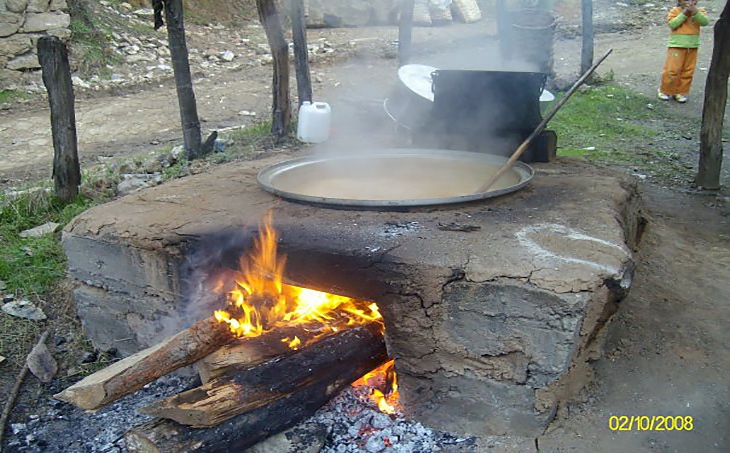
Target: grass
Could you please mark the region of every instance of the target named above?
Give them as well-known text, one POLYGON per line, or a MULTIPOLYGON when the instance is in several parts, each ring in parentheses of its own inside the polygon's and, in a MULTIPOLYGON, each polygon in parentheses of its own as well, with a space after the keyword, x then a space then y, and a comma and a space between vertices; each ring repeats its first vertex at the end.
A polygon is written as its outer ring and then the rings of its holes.
POLYGON ((555 130, 559 138, 558 156, 584 158, 593 162, 619 165, 663 179, 691 177, 691 170, 677 151, 670 150, 656 142, 665 143, 684 139, 677 131, 691 132, 696 129, 697 125, 659 101, 651 99, 615 84, 607 84, 586 89, 578 92, 570 99, 550 122, 550 127, 555 130))
POLYGON ((86 210, 96 202, 82 195, 69 204, 64 204, 45 192, 35 194, 22 196, 15 200, 5 202, 0 213, 0 279, 5 283, 7 292, 26 294, 42 294, 47 292, 65 275, 65 258, 60 242, 58 232, 38 237, 21 238, 19 232, 50 222, 58 223, 63 226, 78 214, 86 210))
POLYGON ((4 89, 0 91, 0 104, 4 104, 13 102, 26 100, 31 99, 33 95, 24 91, 16 90, 4 89))

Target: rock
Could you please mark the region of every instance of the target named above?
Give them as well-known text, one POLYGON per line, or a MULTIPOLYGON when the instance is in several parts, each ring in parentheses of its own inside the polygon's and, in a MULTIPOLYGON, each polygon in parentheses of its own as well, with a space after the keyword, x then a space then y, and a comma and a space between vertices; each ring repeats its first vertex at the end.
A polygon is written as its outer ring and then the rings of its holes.
POLYGON ((44 224, 21 232, 19 236, 23 238, 32 237, 37 237, 55 232, 59 228, 60 224, 53 222, 48 222, 44 224))
POLYGON ((23 31, 27 33, 32 32, 41 32, 52 29, 67 28, 70 24, 70 15, 63 13, 54 12, 52 13, 28 14, 27 13, 25 21, 23 24, 23 31))
POLYGON ((130 12, 134 9, 132 5, 126 2, 124 2, 120 4, 120 8, 126 12, 130 12))
POLYGON ((131 177, 120 182, 117 186, 117 195, 121 197, 128 195, 137 191, 151 186, 147 181, 140 178, 135 177, 131 177))
POLYGON ((183 145, 178 145, 173 148, 170 152, 170 156, 172 159, 171 163, 173 163, 173 164, 186 156, 185 150, 183 145))
POLYGON ((54 339, 54 343, 56 347, 60 346, 66 343, 67 341, 67 339, 65 337, 61 336, 56 336, 54 339))
POLYGON ((29 301, 25 300, 15 301, 4 304, 2 310, 9 315, 16 317, 38 321, 45 320, 46 316, 41 309, 37 307, 29 301))
POLYGON ((27 425, 23 423, 15 423, 10 425, 12 431, 14 435, 17 435, 23 431, 27 429, 27 425))
POLYGON ((327 434, 325 427, 319 424, 305 422, 288 430, 270 437, 247 450, 250 453, 318 453, 323 448, 327 434))
POLYGON ((96 361, 98 357, 98 355, 96 351, 85 351, 80 359, 80 363, 83 364, 88 363, 92 363, 96 361))
POLYGON ((24 13, 28 4, 28 0, 6 0, 5 4, 8 11, 15 13, 24 13))
MULTIPOLYGON (((373 6, 369 0, 310 0, 308 4, 307 24, 313 26, 328 26, 332 27, 355 26, 362 26, 366 25, 370 22, 370 18, 375 16, 373 6)), ((385 6, 379 5, 380 9, 385 6)))
POLYGON ((84 80, 77 76, 73 76, 72 78, 72 82, 75 88, 76 87, 87 89, 91 87, 91 85, 84 81, 84 80))
POLYGON ((154 11, 150 8, 143 8, 134 11, 133 14, 139 17, 151 17, 154 15, 154 11))
POLYGON ((50 2, 49 0, 29 0, 27 7, 26 12, 31 13, 44 13, 49 10, 50 2))
POLYGON ((15 299, 13 295, 11 294, 7 294, 3 296, 2 301, 4 303, 12 302, 15 299))
POLYGON ((14 70, 35 69, 39 69, 40 66, 37 55, 32 52, 28 52, 9 61, 6 66, 9 69, 14 70))
POLYGON ((46 32, 47 34, 51 36, 55 36, 64 41, 67 41, 71 36, 71 31, 67 28, 58 28, 56 29, 51 29, 46 32))
POLYGON ((5 357, 0 355, 0 363, 4 362, 6 359, 5 357))
POLYGON ((162 163, 157 159, 153 159, 146 162, 145 163, 143 169, 144 172, 150 174, 158 173, 162 171, 162 163))
POLYGON ((7 38, 0 38, 0 55, 13 56, 21 55, 33 49, 31 40, 28 36, 18 35, 14 35, 7 38))
POLYGON ((68 6, 66 0, 51 0, 49 8, 50 11, 64 11, 68 10, 68 6))
POLYGON ((0 37, 6 37, 15 34, 20 28, 23 18, 21 15, 9 12, 0 12, 0 37))
POLYGON ((223 52, 220 58, 227 62, 231 62, 235 58, 235 54, 232 51, 228 50, 224 52, 223 52))
POLYGON ((58 370, 58 365, 48 349, 45 343, 38 343, 32 350, 26 359, 26 363, 29 369, 41 382, 46 383, 50 382, 56 374, 58 370))

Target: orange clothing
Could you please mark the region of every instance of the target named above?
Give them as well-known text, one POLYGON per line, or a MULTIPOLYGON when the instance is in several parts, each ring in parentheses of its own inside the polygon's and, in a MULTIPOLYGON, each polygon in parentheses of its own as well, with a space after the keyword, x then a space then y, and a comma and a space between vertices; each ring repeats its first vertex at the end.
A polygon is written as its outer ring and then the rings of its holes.
POLYGON ((690 91, 696 64, 698 48, 674 48, 672 47, 667 49, 667 58, 662 73, 660 91, 666 95, 673 96, 678 94, 688 96, 690 91))
POLYGON ((684 8, 678 6, 671 9, 667 16, 667 23, 670 29, 670 33, 666 59, 662 73, 660 89, 661 93, 671 96, 679 95, 688 96, 690 91, 697 60, 697 48, 699 47, 700 27, 708 25, 709 21, 704 10, 700 9, 690 17, 683 14, 684 8))

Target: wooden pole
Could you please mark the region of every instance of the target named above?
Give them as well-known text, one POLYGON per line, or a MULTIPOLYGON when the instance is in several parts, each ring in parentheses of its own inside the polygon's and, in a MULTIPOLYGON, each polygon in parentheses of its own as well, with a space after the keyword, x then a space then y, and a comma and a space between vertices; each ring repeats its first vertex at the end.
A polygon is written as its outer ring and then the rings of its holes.
POLYGON ((311 78, 308 55, 308 51, 306 29, 306 21, 304 11, 304 0, 291 0, 292 40, 293 38, 295 65, 299 106, 306 101, 312 102, 312 89, 311 78))
POLYGON ((573 94, 595 70, 611 53, 613 49, 609 49, 607 53, 602 57, 585 73, 575 83, 569 90, 559 101, 549 114, 541 121, 535 129, 522 143, 503 166, 483 185, 478 189, 476 193, 480 193, 487 192, 497 181, 514 163, 521 156, 531 143, 544 129, 547 124, 557 112, 567 101, 573 94))
POLYGON ((82 409, 95 410, 139 389, 148 383, 174 370, 194 363, 234 339, 227 325, 211 317, 201 321, 160 343, 124 359, 87 377, 54 396, 54 398, 71 403, 82 409))
POLYGON ((51 125, 54 150, 53 175, 56 196, 64 202, 74 199, 78 194, 78 189, 81 182, 81 177, 77 146, 77 137, 74 104, 74 94, 70 68, 66 46, 56 36, 43 36, 38 39, 38 56, 42 71, 42 79, 48 92, 51 116, 51 125))
POLYGON ((291 125, 291 109, 290 98, 288 45, 286 41, 276 5, 275 0, 256 0, 258 15, 266 34, 273 58, 273 75, 272 90, 273 98, 271 131, 277 141, 282 141, 289 133, 291 125))
POLYGON ((204 154, 201 143, 201 129, 189 63, 189 55, 186 43, 184 26, 183 5, 182 0, 163 0, 164 12, 168 35, 168 39, 176 86, 184 143, 188 160, 196 159, 204 154))
POLYGON ((415 0, 402 0, 399 24, 398 53, 399 66, 407 65, 411 57, 412 41, 413 17, 415 5, 415 0))
POLYGON ((582 36, 581 59, 581 73, 585 72, 590 68, 593 63, 594 53, 594 38, 593 15, 593 0, 582 0, 582 36))
POLYGON ((700 137, 700 152, 696 185, 713 190, 721 188, 721 172, 723 157, 722 131, 728 94, 728 81, 730 77, 730 1, 725 6, 720 18, 714 25, 714 41, 713 52, 706 83, 700 137))

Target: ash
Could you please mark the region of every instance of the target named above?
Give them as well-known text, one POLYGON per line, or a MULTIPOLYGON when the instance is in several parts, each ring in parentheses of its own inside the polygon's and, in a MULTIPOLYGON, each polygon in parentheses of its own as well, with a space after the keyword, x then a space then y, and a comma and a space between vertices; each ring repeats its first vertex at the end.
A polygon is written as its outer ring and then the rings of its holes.
POLYGON ((137 414, 136 410, 157 400, 181 392, 200 383, 194 377, 182 377, 174 374, 163 377, 132 394, 95 412, 86 412, 66 403, 50 398, 36 406, 36 414, 30 414, 24 422, 11 424, 7 439, 7 451, 20 452, 69 453, 120 453, 124 451, 122 438, 126 431, 133 427, 152 419, 152 417, 137 414))
POLYGON ((381 412, 368 400, 369 387, 350 387, 341 393, 318 411, 307 423, 324 426, 327 433, 321 453, 370 452, 435 452, 439 451, 450 452, 475 452, 475 438, 462 438, 430 429, 417 422, 408 420, 400 414, 387 415, 381 412))

